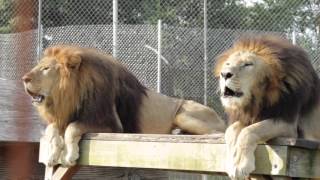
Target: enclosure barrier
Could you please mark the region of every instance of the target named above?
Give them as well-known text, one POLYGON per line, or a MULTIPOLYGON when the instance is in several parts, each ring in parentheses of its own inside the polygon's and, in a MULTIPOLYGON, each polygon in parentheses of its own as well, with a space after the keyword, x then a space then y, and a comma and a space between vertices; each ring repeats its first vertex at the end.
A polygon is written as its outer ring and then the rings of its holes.
MULTIPOLYGON (((157 135, 135 134, 118 134, 98 133, 96 134, 89 134, 85 135, 80 143, 80 157, 78 161, 78 165, 101 166, 140 168, 164 169, 169 170, 186 171, 213 174, 214 173, 225 173, 226 148, 222 134, 212 135, 157 135)), ((282 177, 320 178, 320 143, 300 139, 286 138, 279 138, 258 146, 255 153, 256 159, 256 169, 253 174, 272 175, 282 177)), ((46 180, 71 179, 73 173, 77 171, 80 166, 71 168, 59 167, 54 168, 46 167, 46 180)), ((43 163, 45 148, 50 147, 44 142, 40 142, 40 148, 39 161, 43 163)))

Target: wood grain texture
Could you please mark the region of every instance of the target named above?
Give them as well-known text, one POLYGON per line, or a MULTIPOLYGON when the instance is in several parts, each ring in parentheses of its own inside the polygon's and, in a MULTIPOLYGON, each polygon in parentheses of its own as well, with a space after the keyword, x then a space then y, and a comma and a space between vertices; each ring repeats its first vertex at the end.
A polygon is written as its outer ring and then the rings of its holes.
POLYGON ((290 166, 289 171, 289 175, 294 177, 298 176, 302 176, 308 178, 316 177, 320 178, 320 151, 318 150, 311 150, 303 148, 302 148, 295 147, 290 149, 290 158, 288 163, 290 166))
POLYGON ((85 140, 89 140, 110 141, 129 141, 150 142, 162 142, 181 143, 185 143, 183 142, 192 143, 209 143, 220 144, 224 144, 224 134, 200 135, 179 135, 157 134, 137 134, 115 133, 89 133, 84 135, 82 139, 85 140))
MULTIPOLYGON (((113 167, 85 166, 81 166, 80 170, 73 176, 72 180, 169 180, 183 180, 188 179, 197 180, 201 180, 201 174, 197 174, 182 172, 176 172, 160 170, 150 169, 125 168, 113 167)), ((31 164, 33 164, 32 169, 28 177, 22 177, 18 174, 16 169, 11 169, 7 166, 11 158, 7 158, 8 150, 12 148, 18 148, 20 143, 6 143, 0 142, 0 180, 6 180, 10 179, 14 180, 18 179, 21 180, 43 180, 44 178, 45 167, 42 163, 38 163, 38 157, 39 143, 26 143, 35 150, 30 156, 32 160, 31 164), (12 179, 12 174, 16 176, 12 179)), ((208 176, 211 177, 217 177, 215 176, 208 176)))
MULTIPOLYGON (((83 136, 82 140, 89 140, 112 141, 128 141, 151 142, 164 142, 181 143, 185 142, 190 143, 207 143, 220 144, 224 144, 224 133, 208 135, 179 135, 157 134, 127 134, 123 133, 119 134, 113 133, 88 133, 83 136)), ((264 144, 283 146, 290 146, 306 148, 311 149, 320 149, 320 142, 305 140, 306 139, 284 138, 276 138, 271 140, 264 144)))
MULTIPOLYGON (((199 136, 183 135, 173 135, 119 134, 98 133, 98 134, 86 134, 80 144, 80 158, 78 162, 80 165, 124 167, 131 168, 144 168, 174 170, 187 171, 193 172, 220 173, 225 172, 225 168, 226 146, 223 142, 223 135, 203 135, 199 136)), ((297 140, 282 138, 271 141, 274 145, 266 144, 262 144, 257 147, 256 154, 256 169, 255 174, 275 175, 279 176, 306 177, 318 177, 319 175, 314 172, 308 175, 305 173, 301 173, 291 168, 299 169, 303 172, 305 168, 318 169, 320 162, 317 158, 311 162, 310 158, 320 153, 319 149, 314 148, 319 147, 317 142, 311 142, 304 140, 297 140), (300 152, 300 148, 304 150, 304 157, 310 157, 308 161, 302 161, 294 166, 291 163, 294 153, 300 152), (293 171, 299 173, 291 173, 293 171)), ((48 146, 41 142, 41 149, 48 146)), ((40 153, 40 163, 44 155, 40 153)))
POLYGON ((30 142, 39 142, 41 132, 44 128, 44 124, 41 123, 40 119, 35 111, 34 107, 32 106, 30 98, 25 94, 22 83, 21 81, 7 80, 0 79, 0 141, 12 141, 19 142, 17 141, 30 142))
MULTIPOLYGON (((197 143, 177 143, 155 142, 109 141, 83 140, 81 143, 81 155, 78 163, 82 165, 107 166, 124 167, 147 168, 161 169, 178 170, 204 172, 225 172, 225 166, 226 148, 225 144, 197 143)), ((259 145, 256 153, 259 160, 257 163, 257 169, 256 173, 263 174, 286 175, 287 165, 287 146, 271 146, 259 145)))

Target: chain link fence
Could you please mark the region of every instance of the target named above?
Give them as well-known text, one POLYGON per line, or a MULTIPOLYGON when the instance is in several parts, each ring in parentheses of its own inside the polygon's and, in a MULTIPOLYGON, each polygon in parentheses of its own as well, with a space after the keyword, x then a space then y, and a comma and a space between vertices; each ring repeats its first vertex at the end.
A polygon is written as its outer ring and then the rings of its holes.
POLYGON ((1 17, 0 24, 0 59, 0 78, 7 79, 19 79, 24 72, 36 63, 38 49, 42 49, 55 44, 65 43, 97 48, 110 53, 116 50, 118 59, 122 62, 148 87, 155 90, 160 84, 162 93, 169 95, 197 101, 212 106, 222 114, 217 91, 217 81, 212 75, 211 71, 214 65, 214 60, 217 55, 230 46, 232 42, 244 33, 273 33, 282 35, 287 37, 308 50, 316 69, 319 69, 318 57, 319 45, 318 39, 319 33, 319 22, 318 18, 319 6, 318 1, 296 0, 273 1, 255 0, 219 0, 215 1, 199 0, 178 1, 168 0, 143 0, 121 1, 117 2, 117 9, 113 8, 113 0, 84 0, 80 1, 64 0, 51 1, 47 0, 27 0, 21 1, 2 0, 0 6, 1 17), (26 50, 19 47, 25 37, 29 39, 29 62, 23 62, 22 66, 17 66, 16 54, 26 50), (117 38, 114 43, 113 22, 113 12, 117 12, 116 30, 117 38), (158 41, 161 41, 161 67, 158 67, 158 41), (162 21, 160 30, 158 26, 158 20, 162 21), (161 40, 158 36, 159 30, 161 34, 161 40), (161 83, 159 78, 158 72, 161 77, 161 83))
POLYGON ((160 92, 172 96, 195 100, 201 103, 207 104, 223 115, 217 90, 217 79, 213 77, 212 72, 216 56, 231 45, 233 41, 243 34, 251 33, 255 34, 268 33, 277 34, 288 38, 308 51, 315 68, 319 71, 320 53, 319 33, 320 19, 320 2, 305 0, 166 0, 80 0, 21 0, 17 1, 9 0, 0 0, 0 80, 17 80, 36 63, 41 51, 45 48, 55 44, 65 43, 97 48, 108 53, 116 53, 117 58, 123 63, 148 87, 155 91, 160 84, 160 92), (23 63, 18 57, 24 56, 23 63), (113 12, 118 15, 115 20, 113 12), (159 28, 158 20, 162 20, 159 28), (157 65, 160 58, 161 66, 157 65))
POLYGON ((278 0, 274 1, 260 0, 189 0, 185 1, 163 0, 143 0, 117 1, 117 10, 113 7, 115 0, 84 0, 80 1, 66 0, 58 0, 54 1, 46 0, 25 0, 21 1, 1 0, 0 5, 0 12, 1 16, 0 25, 0 79, 19 79, 24 72, 35 64, 38 57, 37 51, 55 44, 65 43, 97 48, 109 53, 117 52, 117 58, 122 62, 148 87, 155 90, 160 86, 162 93, 172 96, 195 100, 213 107, 222 115, 222 111, 217 92, 217 80, 212 75, 215 57, 231 45, 231 43, 241 35, 247 33, 272 33, 285 36, 306 49, 309 53, 315 68, 319 71, 319 2, 303 0, 278 0), (19 59, 15 59, 17 53, 22 53, 27 50, 19 48, 24 39, 29 39, 29 47, 27 56, 29 60, 17 66, 19 59), (158 66, 159 41, 161 41, 161 67, 158 66), (113 22, 116 26, 116 42, 113 30, 113 22), (114 11, 118 16, 115 23, 113 17, 114 11), (161 20, 161 28, 158 27, 158 20, 161 20), (162 38, 158 39, 159 30, 162 38))

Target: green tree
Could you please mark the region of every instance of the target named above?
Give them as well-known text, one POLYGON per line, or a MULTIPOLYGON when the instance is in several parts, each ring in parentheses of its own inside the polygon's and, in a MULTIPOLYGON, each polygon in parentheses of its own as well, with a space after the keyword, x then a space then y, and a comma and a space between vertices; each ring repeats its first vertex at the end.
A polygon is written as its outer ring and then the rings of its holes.
MULTIPOLYGON (((320 4, 320 0, 265 0, 257 1, 249 6, 247 4, 248 0, 208 0, 208 24, 209 28, 217 28, 272 31, 287 31, 294 27, 298 29, 302 32, 308 28, 314 29, 319 28, 320 20, 319 10, 320 4)), ((189 0, 185 1, 169 0, 131 0, 129 1, 119 1, 119 22, 126 24, 141 24, 145 23, 152 24, 156 24, 158 19, 162 19, 165 24, 182 26, 187 27, 203 27, 203 0, 189 0)), ((50 27, 70 25, 99 24, 112 24, 112 0, 83 0, 79 1, 75 0, 42 0, 42 24, 46 27, 50 27)), ((2 33, 11 31, 12 22, 14 22, 15 11, 22 11, 23 9, 14 9, 14 0, 0 0, 0 29, 2 33)), ((37 3, 34 3, 36 9, 37 3)))
POLYGON ((10 19, 12 18, 13 14, 13 2, 8 0, 0 0, 0 33, 9 33, 12 29, 12 28, 10 24, 10 19))

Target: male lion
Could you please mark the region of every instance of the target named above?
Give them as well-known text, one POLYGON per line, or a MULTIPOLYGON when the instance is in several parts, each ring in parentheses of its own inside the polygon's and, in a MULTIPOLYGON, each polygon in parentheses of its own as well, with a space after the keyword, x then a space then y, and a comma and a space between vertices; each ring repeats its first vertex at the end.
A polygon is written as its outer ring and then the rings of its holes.
POLYGON ((23 79, 26 92, 32 97, 32 101, 41 116, 48 124, 43 139, 49 142, 50 146, 50 151, 45 164, 51 167, 60 161, 64 166, 71 166, 75 164, 79 154, 78 142, 83 134, 89 132, 113 132, 169 134, 173 128, 178 128, 185 132, 193 134, 208 134, 216 132, 224 132, 226 127, 224 121, 220 119, 214 110, 193 101, 173 98, 149 90, 140 83, 135 76, 122 65, 110 56, 97 51, 97 50, 64 45, 50 47, 44 52, 44 56, 39 63, 29 72, 24 75, 23 79))
POLYGON ((227 172, 230 177, 235 178, 243 178, 248 176, 255 168, 255 163, 254 152, 259 142, 268 140, 277 137, 301 137, 312 140, 320 140, 320 118, 319 100, 320 86, 319 79, 308 58, 306 52, 302 49, 279 37, 264 35, 266 36, 249 37, 243 38, 236 42, 233 46, 218 57, 218 61, 215 68, 215 74, 220 77, 220 84, 221 100, 226 112, 229 117, 230 126, 226 130, 225 137, 228 148, 227 172))

